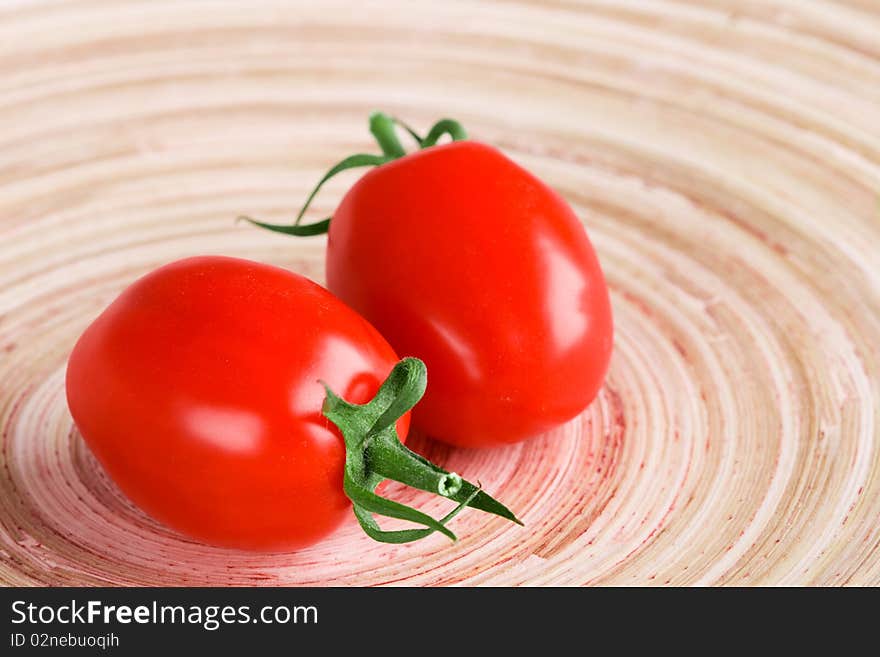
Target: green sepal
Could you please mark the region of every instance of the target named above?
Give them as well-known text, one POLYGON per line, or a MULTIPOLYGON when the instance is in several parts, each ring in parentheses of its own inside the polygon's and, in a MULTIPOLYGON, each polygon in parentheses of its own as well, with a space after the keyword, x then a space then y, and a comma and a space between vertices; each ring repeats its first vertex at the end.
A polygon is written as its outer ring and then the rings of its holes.
POLYGON ((318 192, 327 181, 340 173, 353 168, 379 166, 405 156, 406 152, 395 133, 395 126, 400 126, 416 141, 421 149, 432 147, 445 135, 449 135, 453 141, 466 140, 468 136, 461 124, 453 119, 442 119, 434 124, 424 138, 402 121, 381 112, 372 112, 369 118, 370 131, 382 151, 382 155, 360 153, 346 157, 328 170, 309 194, 292 225, 271 224, 258 221, 245 216, 239 218, 259 227, 276 232, 301 237, 311 236, 328 233, 331 217, 306 225, 301 225, 301 221, 318 192))
POLYGON ((322 413, 341 430, 345 444, 346 452, 343 486, 345 493, 352 500, 355 515, 365 532, 376 540, 391 543, 403 543, 421 539, 438 531, 455 541, 456 535, 446 527, 447 523, 466 507, 476 508, 522 524, 509 509, 476 486, 457 475, 446 471, 408 449, 400 442, 396 429, 396 422, 417 403, 424 393, 427 382, 427 371, 423 362, 415 358, 405 358, 398 363, 370 402, 360 405, 347 402, 325 385, 326 394, 322 413), (378 495, 374 489, 385 479, 391 479, 412 487, 441 495, 459 504, 443 518, 436 519, 413 508, 378 495), (389 531, 382 530, 374 519, 373 514, 409 521, 424 526, 424 529, 389 531))

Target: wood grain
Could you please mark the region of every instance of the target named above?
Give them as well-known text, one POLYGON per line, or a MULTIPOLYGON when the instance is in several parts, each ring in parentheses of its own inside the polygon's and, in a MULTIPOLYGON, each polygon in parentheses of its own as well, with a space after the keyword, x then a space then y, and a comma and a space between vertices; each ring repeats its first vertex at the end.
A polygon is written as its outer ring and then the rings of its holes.
MULTIPOLYGON (((880 584, 880 35, 880 4, 872 1, 672 1, 365 3, 76 1, 7 2, 0 9, 0 577, 5 584, 392 584, 425 585, 880 584), (126 501, 107 479, 72 426, 63 396, 64 361, 80 331, 127 283, 152 268, 185 255, 220 253, 268 261, 323 280, 322 238, 295 242, 232 222, 243 211, 277 222, 288 218, 328 163, 369 145, 364 117, 374 107, 394 112, 422 128, 443 114, 457 117, 478 138, 496 144, 565 194, 587 226, 612 286, 617 348, 606 387, 588 412, 562 429, 518 446, 490 451, 454 450, 417 438, 429 455, 482 484, 525 518, 525 530, 471 512, 457 520, 458 544, 439 537, 401 548, 373 544, 351 522, 324 543, 293 554, 253 555, 192 544, 152 521, 126 501)), ((351 177, 333 183, 317 202, 316 215, 330 212, 351 177)), ((433 504, 397 488, 402 500, 433 504)))

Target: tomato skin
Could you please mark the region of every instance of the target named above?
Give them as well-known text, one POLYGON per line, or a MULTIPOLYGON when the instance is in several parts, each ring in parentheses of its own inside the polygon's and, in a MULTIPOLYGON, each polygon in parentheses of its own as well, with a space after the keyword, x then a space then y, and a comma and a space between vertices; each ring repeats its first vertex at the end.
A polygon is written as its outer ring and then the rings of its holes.
MULTIPOLYGON (((69 359, 66 382, 68 405, 81 434, 111 477, 131 500, 157 519, 187 535, 209 543, 245 549, 284 550, 310 545, 332 531, 352 512, 342 488, 345 447, 339 431, 320 413, 325 393, 319 378, 347 400, 362 404, 371 399, 398 359, 393 350, 369 323, 317 284, 283 269, 234 258, 207 256, 173 262, 143 277, 126 289, 83 333, 69 359)), ((409 420, 405 415, 396 426, 404 439, 409 420)))
POLYGON ((329 230, 327 277, 329 289, 373 323, 401 355, 420 357, 428 366, 429 382, 425 397, 413 411, 413 424, 433 437, 459 446, 476 447, 513 443, 556 427, 582 412, 597 394, 607 370, 612 346, 612 313, 603 273, 581 222, 557 193, 494 148, 477 142, 461 141, 420 151, 369 171, 349 191, 334 214, 329 230))

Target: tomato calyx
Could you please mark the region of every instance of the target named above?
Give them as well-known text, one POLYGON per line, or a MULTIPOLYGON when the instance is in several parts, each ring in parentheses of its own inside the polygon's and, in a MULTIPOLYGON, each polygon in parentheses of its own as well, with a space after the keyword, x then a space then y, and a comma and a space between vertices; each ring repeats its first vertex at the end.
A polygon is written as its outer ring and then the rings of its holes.
POLYGON ((467 506, 505 518, 522 526, 521 521, 505 506, 457 474, 445 470, 411 451, 400 442, 395 426, 396 421, 407 412, 421 399, 427 385, 427 371, 423 362, 416 358, 404 358, 394 368, 371 401, 361 405, 349 403, 337 395, 325 384, 326 395, 322 413, 341 430, 345 443, 346 450, 343 489, 352 502, 354 513, 365 533, 377 541, 388 543, 406 543, 424 538, 435 532, 440 532, 455 542, 456 536, 446 525, 467 506), (458 502, 457 507, 438 520, 414 508, 376 494, 375 489, 384 479, 391 479, 417 489, 424 490, 458 502), (409 521, 424 526, 424 529, 382 530, 372 514, 409 521))
POLYGON ((404 157, 407 153, 397 137, 396 128, 400 127, 408 133, 421 149, 432 147, 444 136, 448 135, 454 141, 465 140, 469 137, 459 122, 446 118, 437 121, 423 137, 401 120, 380 112, 373 112, 369 119, 370 131, 382 151, 382 155, 361 153, 348 156, 332 167, 319 181, 307 198, 293 224, 289 225, 269 224, 244 216, 237 217, 259 227, 276 232, 302 237, 317 235, 327 233, 332 217, 327 217, 314 223, 303 225, 301 221, 318 192, 326 182, 338 174, 350 169, 377 166, 404 157))
POLYGON ((382 150, 385 157, 396 159, 405 155, 406 153, 396 136, 396 126, 404 129, 422 149, 428 148, 436 145, 440 138, 447 134, 453 141, 467 140, 468 136, 464 128, 459 122, 452 119, 445 118, 438 121, 432 126, 426 136, 422 137, 406 123, 396 117, 392 117, 381 112, 375 112, 370 115, 369 123, 371 132, 382 150))

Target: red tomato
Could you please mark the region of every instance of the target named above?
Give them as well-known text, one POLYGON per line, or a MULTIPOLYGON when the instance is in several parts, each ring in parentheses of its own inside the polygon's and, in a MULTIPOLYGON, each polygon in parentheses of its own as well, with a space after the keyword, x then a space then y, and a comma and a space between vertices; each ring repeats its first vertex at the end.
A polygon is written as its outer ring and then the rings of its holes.
MULTIPOLYGON (((69 360, 66 385, 69 408, 86 442, 123 492, 150 514, 187 535, 207 542, 246 549, 279 550, 313 544, 352 513, 342 486, 345 451, 339 430, 321 414, 325 392, 319 378, 350 402, 363 403, 371 399, 398 359, 393 350, 368 322, 315 283, 285 270, 245 260, 222 257, 198 257, 171 263, 141 278, 122 293, 81 336, 69 360)), ((405 415, 396 425, 401 438, 406 436, 409 420, 405 415)))
POLYGON ((350 189, 330 221, 327 266, 328 288, 368 319, 400 354, 422 358, 430 373, 430 385, 421 403, 413 411, 413 424, 436 438, 461 446, 485 446, 516 442, 564 423, 583 411, 597 394, 607 370, 612 346, 612 322, 609 298, 603 274, 581 222, 561 196, 494 148, 473 141, 456 141, 399 158, 369 171, 350 189))

